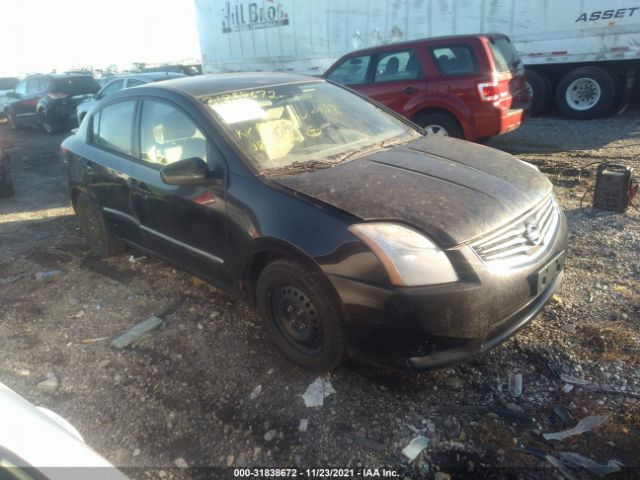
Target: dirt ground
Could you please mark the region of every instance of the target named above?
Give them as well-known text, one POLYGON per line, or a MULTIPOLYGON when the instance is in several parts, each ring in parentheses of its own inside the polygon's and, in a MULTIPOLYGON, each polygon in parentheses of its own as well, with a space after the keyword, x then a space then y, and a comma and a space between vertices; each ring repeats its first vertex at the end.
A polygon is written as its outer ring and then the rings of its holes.
MULTIPOLYGON (((72 422, 90 446, 118 466, 135 478, 192 478, 197 472, 214 477, 223 473, 219 470, 177 469, 176 465, 195 467, 244 466, 393 467, 405 478, 498 478, 555 478, 559 473, 543 456, 575 452, 600 462, 619 461, 625 467, 606 478, 640 477, 640 212, 630 209, 626 215, 581 210, 580 199, 594 180, 593 167, 586 169, 578 185, 578 169, 592 162, 612 161, 633 166, 640 174, 640 107, 618 116, 590 121, 574 121, 562 118, 533 118, 520 130, 488 142, 538 166, 554 183, 557 196, 568 217, 570 241, 565 280, 554 300, 525 330, 480 359, 440 371, 416 373, 386 371, 349 362, 327 377, 337 392, 326 398, 322 407, 306 408, 301 396, 315 377, 289 364, 266 338, 255 310, 159 260, 132 251, 105 261, 91 255, 68 202, 57 149, 65 134, 49 136, 33 129, 14 132, 0 125, 0 140, 15 147, 10 151, 16 196, 0 201, 0 380, 37 405, 46 406, 72 422), (111 339, 152 315, 160 315, 165 324, 140 344, 118 351, 110 346, 111 339), (541 434, 566 430, 588 415, 607 415, 605 423, 591 431, 559 441, 546 441, 541 434), (410 464, 399 452, 419 433, 429 438, 428 447, 410 464), (508 385, 510 374, 523 374, 523 395, 512 398, 508 385), (63 273, 40 281, 35 274, 56 270, 63 273), (300 419, 308 419, 307 431, 299 431, 300 419), (259 384, 262 392, 249 398, 259 384)), ((575 470, 576 478, 594 478, 584 469, 575 470)))

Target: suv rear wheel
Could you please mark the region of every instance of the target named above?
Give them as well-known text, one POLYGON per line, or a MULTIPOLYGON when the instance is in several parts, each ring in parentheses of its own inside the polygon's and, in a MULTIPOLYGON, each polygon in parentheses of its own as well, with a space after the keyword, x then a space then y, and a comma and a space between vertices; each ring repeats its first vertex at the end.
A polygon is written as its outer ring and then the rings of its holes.
POLYGON ((289 260, 276 260, 265 267, 258 280, 256 291, 256 300, 267 332, 284 355, 295 364, 307 370, 315 372, 326 372, 339 365, 345 359, 345 337, 343 329, 340 303, 329 282, 322 273, 313 271, 296 262, 289 260))
POLYGON ((456 119, 451 116, 451 115, 443 113, 428 113, 424 114, 419 114, 414 121, 426 131, 430 135, 434 135, 449 136, 463 139, 464 135, 462 129, 456 119))

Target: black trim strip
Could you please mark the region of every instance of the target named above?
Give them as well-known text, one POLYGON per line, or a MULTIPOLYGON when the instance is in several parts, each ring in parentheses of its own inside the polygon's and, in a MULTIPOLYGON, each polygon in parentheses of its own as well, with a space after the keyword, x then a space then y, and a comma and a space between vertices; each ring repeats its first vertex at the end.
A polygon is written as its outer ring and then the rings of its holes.
POLYGON ((138 219, 126 213, 107 207, 103 207, 104 211, 115 215, 129 222, 134 224, 144 231, 163 239, 180 247, 202 256, 217 263, 223 264, 224 260, 221 258, 206 252, 168 236, 162 233, 141 224, 138 219))

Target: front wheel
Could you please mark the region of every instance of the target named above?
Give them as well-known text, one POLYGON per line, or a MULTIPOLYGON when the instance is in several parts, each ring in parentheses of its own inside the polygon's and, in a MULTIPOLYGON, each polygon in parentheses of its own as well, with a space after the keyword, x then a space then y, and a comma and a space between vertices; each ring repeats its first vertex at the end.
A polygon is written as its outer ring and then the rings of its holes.
POLYGON ((613 106, 617 92, 616 80, 608 71, 597 67, 582 67, 573 70, 563 77, 556 90, 556 103, 559 110, 566 115, 578 119, 586 119, 598 117, 610 111, 613 106))
POLYGON ((463 139, 464 135, 462 129, 456 119, 449 115, 444 113, 431 113, 429 114, 422 114, 417 116, 414 121, 425 130, 428 135, 449 136, 463 139))
POLYGON ((87 239, 90 247, 97 256, 105 258, 123 252, 126 246, 122 241, 115 238, 109 231, 104 216, 93 200, 87 194, 81 193, 76 200, 76 210, 80 225, 81 230, 87 239))
POLYGON ((290 361, 307 370, 315 372, 326 372, 338 366, 345 359, 345 338, 342 323, 341 305, 327 278, 320 272, 313 271, 298 263, 288 260, 276 260, 265 268, 259 278, 256 290, 257 302, 266 330, 279 349, 290 361))
POLYGON ((22 126, 17 120, 14 113, 10 112, 9 114, 8 112, 8 121, 10 126, 13 131, 18 130, 22 128, 22 126))

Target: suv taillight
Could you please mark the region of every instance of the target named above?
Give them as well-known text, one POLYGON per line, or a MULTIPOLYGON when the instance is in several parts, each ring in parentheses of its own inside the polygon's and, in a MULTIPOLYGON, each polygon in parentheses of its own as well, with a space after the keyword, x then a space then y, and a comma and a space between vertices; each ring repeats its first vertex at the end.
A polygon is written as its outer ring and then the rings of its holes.
POLYGON ((68 96, 68 94, 67 93, 57 92, 50 92, 46 94, 48 95, 47 96, 55 100, 64 98, 68 96))
POLYGON ((477 85, 480 98, 482 101, 493 102, 501 100, 510 97, 509 79, 501 80, 494 79, 490 82, 479 83, 477 85))

